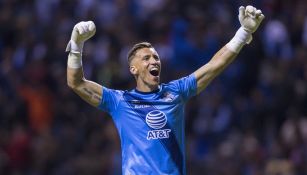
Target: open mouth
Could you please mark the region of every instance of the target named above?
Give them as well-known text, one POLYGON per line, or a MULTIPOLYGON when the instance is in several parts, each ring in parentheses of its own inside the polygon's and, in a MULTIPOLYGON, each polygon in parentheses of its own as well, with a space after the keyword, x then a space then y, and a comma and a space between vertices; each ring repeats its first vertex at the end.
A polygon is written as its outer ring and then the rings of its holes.
POLYGON ((149 71, 152 76, 159 76, 159 70, 156 68, 154 68, 149 71))

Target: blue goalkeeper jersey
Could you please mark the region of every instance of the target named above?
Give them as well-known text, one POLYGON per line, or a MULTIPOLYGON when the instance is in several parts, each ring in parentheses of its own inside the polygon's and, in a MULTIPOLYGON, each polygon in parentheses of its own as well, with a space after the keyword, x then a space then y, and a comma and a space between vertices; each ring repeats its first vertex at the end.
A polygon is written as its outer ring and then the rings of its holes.
POLYGON ((109 113, 114 121, 120 137, 122 153, 122 173, 126 175, 179 175, 186 174, 185 159, 184 109, 185 104, 190 97, 196 95, 197 87, 195 76, 193 74, 170 82, 166 84, 161 84, 156 91, 147 93, 141 92, 134 89, 130 91, 113 90, 103 87, 103 98, 98 108, 109 113))

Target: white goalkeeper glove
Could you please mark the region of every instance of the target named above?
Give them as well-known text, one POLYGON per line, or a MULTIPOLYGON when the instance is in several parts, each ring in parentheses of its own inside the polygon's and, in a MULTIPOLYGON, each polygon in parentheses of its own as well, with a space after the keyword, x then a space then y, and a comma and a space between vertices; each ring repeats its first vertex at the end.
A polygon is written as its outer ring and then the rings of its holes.
POLYGON ((257 29, 264 18, 265 17, 262 13, 261 10, 257 10, 255 7, 251 6, 247 6, 246 8, 242 6, 239 9, 239 14, 238 16, 241 26, 234 36, 230 42, 226 44, 226 47, 230 50, 236 53, 240 53, 239 52, 245 44, 249 44, 252 40, 252 33, 254 33, 257 29))
POLYGON ((247 6, 246 8, 242 6, 239 9, 239 14, 238 16, 240 23, 244 30, 250 33, 254 33, 257 29, 264 18, 265 17, 262 13, 262 11, 258 9, 258 11, 255 7, 251 6, 247 6))
POLYGON ((95 33, 96 31, 96 27, 93 21, 90 21, 84 22, 83 21, 78 23, 74 26, 71 36, 71 39, 68 44, 66 48, 66 51, 70 51, 72 53, 78 53, 82 54, 83 46, 85 41, 92 37, 95 33))
POLYGON ((88 22, 80 22, 75 25, 72 32, 70 41, 69 42, 66 48, 66 51, 69 51, 67 66, 70 68, 76 69, 82 67, 82 56, 81 58, 84 42, 90 38, 95 34, 96 30, 95 24, 91 21, 86 21, 88 22))

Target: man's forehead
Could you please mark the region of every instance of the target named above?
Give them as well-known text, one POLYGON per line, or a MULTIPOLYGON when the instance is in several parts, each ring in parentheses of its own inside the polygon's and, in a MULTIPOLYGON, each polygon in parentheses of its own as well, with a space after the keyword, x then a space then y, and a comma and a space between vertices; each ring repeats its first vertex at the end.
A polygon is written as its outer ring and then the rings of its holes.
POLYGON ((158 55, 158 54, 154 48, 143 48, 139 50, 138 50, 136 54, 136 56, 141 56, 141 57, 146 55, 150 55, 153 54, 158 55))

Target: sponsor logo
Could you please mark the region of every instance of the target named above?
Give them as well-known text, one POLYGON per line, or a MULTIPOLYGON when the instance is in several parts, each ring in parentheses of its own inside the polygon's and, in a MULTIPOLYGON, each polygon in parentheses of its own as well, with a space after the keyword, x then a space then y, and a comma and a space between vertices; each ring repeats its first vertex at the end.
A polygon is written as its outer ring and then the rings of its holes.
POLYGON ((151 106, 149 105, 134 105, 134 108, 138 109, 141 108, 147 108, 151 106))
POLYGON ((161 111, 157 110, 156 110, 149 112, 146 116, 146 122, 148 125, 149 126, 154 129, 160 129, 165 126, 166 122, 167 124, 167 119, 165 114, 161 111))
POLYGON ((147 136, 147 140, 156 139, 170 138, 169 137, 169 133, 172 131, 169 129, 165 129, 163 130, 153 130, 148 132, 147 136))
POLYGON ((162 111, 158 110, 153 110, 155 111, 150 111, 146 116, 146 121, 147 125, 153 129, 155 130, 152 130, 148 131, 147 138, 147 140, 169 138, 169 133, 172 131, 169 129, 160 129, 162 128, 166 125, 167 121, 167 117, 166 116, 162 111))

